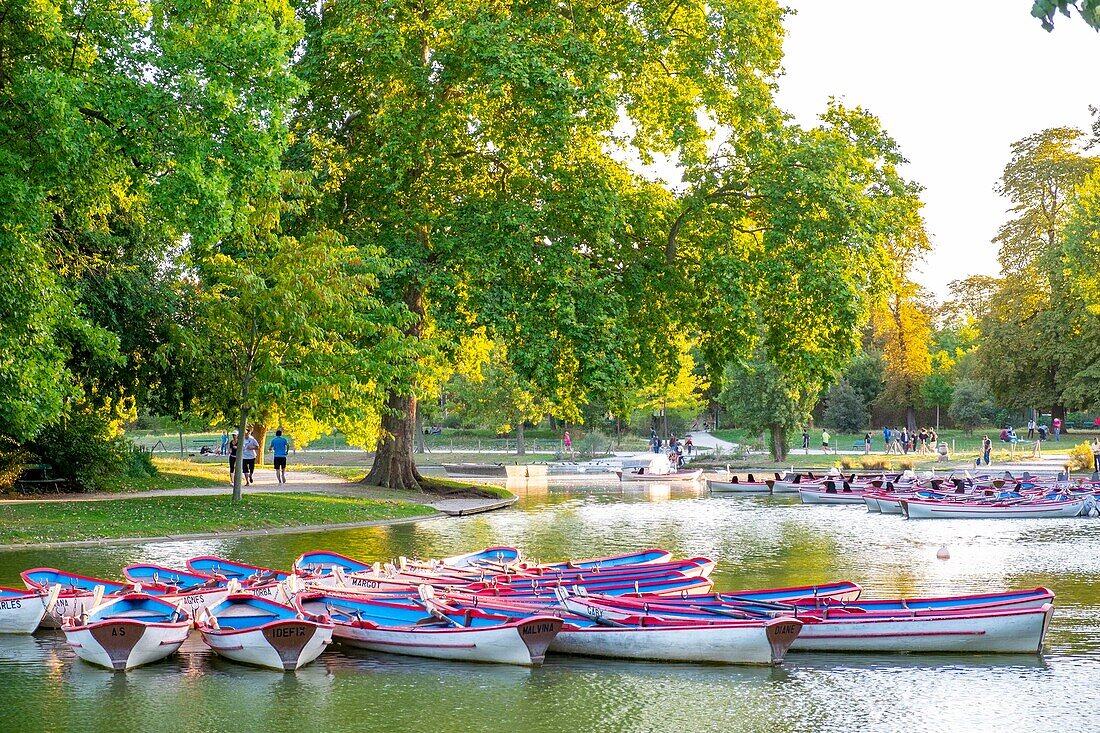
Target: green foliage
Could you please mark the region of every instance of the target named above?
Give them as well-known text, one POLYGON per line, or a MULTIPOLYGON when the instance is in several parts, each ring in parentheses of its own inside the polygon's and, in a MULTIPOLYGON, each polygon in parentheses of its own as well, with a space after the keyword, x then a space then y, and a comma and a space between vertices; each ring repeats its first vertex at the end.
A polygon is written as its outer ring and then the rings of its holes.
POLYGON ((28 444, 27 448, 39 462, 51 465, 55 476, 69 480, 71 488, 81 491, 96 491, 104 489, 111 477, 122 475, 137 477, 156 475, 156 470, 148 454, 132 446, 117 430, 116 426, 106 412, 85 406, 74 411, 28 444))
POLYGON ((870 349, 860 353, 853 361, 844 374, 844 378, 851 387, 861 398, 865 406, 871 406, 881 395, 885 386, 885 373, 886 367, 882 352, 876 349, 870 349))
POLYGON ((771 450, 774 460, 782 460, 787 453, 786 434, 807 420, 810 410, 817 398, 817 390, 802 391, 800 381, 789 379, 778 366, 768 361, 758 352, 755 358, 748 362, 735 362, 727 365, 723 374, 722 389, 717 399, 727 410, 734 423, 758 435, 766 430, 771 432, 771 450))
POLYGON ((0 438, 0 491, 6 491, 10 490, 23 471, 23 466, 31 462, 34 456, 24 447, 11 438, 0 438))
POLYGON ((1065 16, 1070 17, 1070 8, 1075 8, 1083 20, 1096 30, 1100 30, 1100 0, 1035 0, 1032 7, 1031 14, 1041 20, 1042 27, 1049 32, 1053 30, 1055 14, 1059 12, 1065 16))
POLYGON ((845 432, 857 432, 867 426, 869 422, 869 416, 867 406, 862 397, 845 379, 841 378, 838 382, 831 387, 826 396, 827 407, 823 416, 824 424, 837 430, 845 432))
POLYGON ((948 413, 956 425, 962 428, 969 434, 977 426, 988 423, 992 418, 995 409, 993 401, 985 387, 979 382, 968 379, 963 379, 956 384, 948 413))
POLYGON ((1002 227, 995 241, 1000 245, 999 257, 1004 275, 989 300, 989 306, 979 323, 981 336, 976 355, 980 375, 1000 403, 1011 407, 1058 406, 1067 398, 1086 405, 1093 396, 1073 386, 1078 373, 1097 351, 1088 345, 1095 341, 1095 316, 1087 309, 1090 264, 1078 246, 1066 240, 1066 229, 1075 207, 1076 194, 1097 166, 1097 158, 1085 156, 1080 147, 1081 131, 1070 128, 1053 128, 1026 137, 1013 145, 1013 156, 1003 174, 999 190, 1011 200, 1013 217, 1002 227))

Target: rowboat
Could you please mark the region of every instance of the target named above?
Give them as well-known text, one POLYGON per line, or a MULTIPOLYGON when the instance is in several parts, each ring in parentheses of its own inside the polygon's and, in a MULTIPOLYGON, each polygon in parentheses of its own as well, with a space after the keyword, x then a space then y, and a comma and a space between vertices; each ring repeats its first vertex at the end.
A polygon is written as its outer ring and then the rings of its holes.
POLYGON ((26 587, 30 590, 48 590, 56 586, 61 587, 52 604, 46 608, 46 613, 40 624, 46 628, 60 628, 65 616, 79 616, 99 604, 105 595, 117 595, 138 590, 135 585, 67 572, 53 568, 35 568, 24 571, 20 574, 26 587))
POLYGON ((134 593, 112 598, 78 617, 66 617, 62 627, 69 645, 80 658, 88 662, 118 671, 126 670, 164 658, 178 650, 187 639, 193 619, 180 607, 146 594, 134 593))
MULTIPOLYGON (((778 665, 802 628, 802 621, 792 618, 741 621, 732 619, 666 620, 639 616, 625 615, 612 619, 606 617, 600 608, 588 605, 581 599, 561 600, 569 597, 563 591, 559 597, 559 607, 552 612, 562 618, 563 626, 550 644, 549 650, 554 653, 625 659, 758 665, 778 665)), ((480 607, 495 613, 521 618, 547 610, 540 607, 493 600, 487 603, 482 601, 480 607)), ((466 608, 468 602, 449 594, 444 598, 451 607, 466 608)))
POLYGON ((503 566, 520 560, 521 554, 517 548, 511 547, 491 547, 479 551, 443 558, 441 562, 446 565, 457 568, 470 567, 485 563, 490 563, 503 566))
POLYGON ((637 599, 590 597, 583 600, 612 620, 632 617, 640 612, 664 621, 683 620, 704 620, 717 617, 749 618, 756 617, 794 617, 805 623, 791 647, 792 651, 869 652, 913 652, 936 653, 952 652, 1039 653, 1053 612, 1053 604, 996 607, 990 600, 987 608, 867 609, 860 606, 826 605, 814 608, 802 608, 772 604, 754 608, 751 604, 708 605, 680 599, 669 599, 646 603, 641 610, 637 599))
POLYGON ((215 556, 205 555, 190 558, 186 562, 187 568, 194 573, 210 576, 220 576, 230 580, 235 579, 244 587, 256 584, 265 584, 275 581, 284 581, 291 574, 269 568, 242 563, 215 556))
POLYGON ((772 493, 774 482, 770 480, 762 481, 756 481, 751 473, 745 482, 740 481, 736 475, 732 476, 730 481, 722 481, 711 479, 707 479, 707 487, 713 493, 747 493, 768 494, 772 493))
POLYGON ((598 570, 615 567, 664 563, 672 560, 672 554, 662 549, 648 549, 624 553, 610 556, 560 562, 536 564, 532 566, 524 565, 524 570, 541 569, 573 568, 598 570))
POLYGON ((177 591, 187 591, 201 589, 211 589, 226 585, 227 579, 223 576, 218 576, 205 573, 189 572, 155 564, 133 564, 125 566, 122 570, 122 574, 127 580, 141 585, 143 589, 154 588, 177 591))
POLYGON ((836 614, 831 610, 819 623, 805 623, 804 630, 792 647, 792 651, 860 652, 912 652, 933 653, 956 652, 987 653, 1041 653, 1046 632, 1053 614, 1054 605, 1047 603, 1038 608, 1009 608, 1005 609, 913 612, 910 616, 843 612, 836 614))
POLYGON ((222 603, 205 610, 196 621, 196 625, 205 643, 218 655, 235 661, 279 670, 292 671, 314 660, 332 640, 334 626, 331 621, 305 614, 298 609, 248 594, 232 594, 222 603))
POLYGON ((853 489, 849 482, 844 482, 839 486, 834 481, 828 481, 822 486, 801 485, 798 491, 803 504, 864 504, 863 496, 865 491, 858 489, 853 489))
POLYGON ((1058 501, 1041 501, 1013 503, 1009 502, 986 503, 974 502, 956 502, 908 498, 901 500, 902 510, 909 519, 938 518, 962 518, 973 519, 996 518, 1063 518, 1079 516, 1089 500, 1088 496, 1058 501))
POLYGON ((296 605, 305 612, 330 616, 335 624, 334 639, 343 644, 375 651, 450 660, 538 666, 542 664, 548 645, 562 627, 562 620, 548 614, 537 614, 521 619, 490 613, 478 608, 454 609, 436 601, 429 593, 419 599, 381 601, 330 593, 307 593, 296 598, 296 605))
POLYGON ((27 590, 0 586, 0 633, 32 634, 42 622, 48 608, 53 607, 61 590, 61 586, 56 584, 47 590, 41 589, 27 590))
POLYGON ((678 470, 663 474, 655 473, 642 473, 626 471, 617 471, 616 473, 621 482, 639 482, 660 483, 685 482, 696 481, 702 476, 703 470, 701 469, 693 470, 678 470))

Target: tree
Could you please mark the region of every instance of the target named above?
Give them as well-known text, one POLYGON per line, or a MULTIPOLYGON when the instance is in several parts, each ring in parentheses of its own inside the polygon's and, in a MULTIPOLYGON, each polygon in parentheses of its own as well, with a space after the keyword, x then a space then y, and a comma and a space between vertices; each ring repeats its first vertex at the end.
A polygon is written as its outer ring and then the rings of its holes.
POLYGON ((735 422, 755 433, 770 432, 769 450, 774 461, 784 461, 788 452, 788 433, 798 425, 806 422, 818 394, 817 390, 802 391, 800 380, 788 380, 780 368, 765 359, 759 349, 752 360, 728 364, 724 371, 718 400, 730 414, 735 422))
POLYGON ((1100 1, 1096 0, 1035 0, 1032 7, 1031 14, 1041 20, 1042 27, 1049 32, 1053 30, 1054 15, 1059 12, 1067 17, 1071 15, 1070 8, 1075 8, 1086 23, 1095 29, 1100 30, 1100 1))
POLYGON ((5 251, 2 278, 4 295, 17 304, 0 316, 0 346, 12 347, 0 368, 0 432, 27 439, 51 424, 84 411, 114 422, 158 384, 154 360, 170 331, 175 310, 171 298, 172 264, 187 242, 217 241, 245 211, 234 206, 232 185, 249 166, 263 167, 282 153, 277 141, 283 104, 298 88, 288 71, 290 52, 301 31, 288 4, 279 0, 228 0, 217 5, 191 2, 70 3, 10 3, 0 14, 0 242, 5 251))
POLYGON ((509 366, 506 349, 498 345, 473 378, 459 377, 450 389, 457 409, 469 420, 482 424, 492 425, 497 432, 506 433, 515 430, 517 443, 516 448, 517 455, 525 455, 524 423, 528 421, 539 421, 550 410, 549 402, 534 391, 531 385, 522 381, 509 366))
POLYGON ((1012 145, 1013 155, 1003 174, 999 190, 1012 201, 1011 219, 1002 226, 995 241, 999 244, 999 258, 1004 274, 980 323, 981 338, 977 352, 980 373, 999 403, 1017 407, 1049 406, 1053 416, 1065 418, 1064 391, 1073 374, 1079 370, 1073 334, 1079 330, 1075 322, 1082 311, 1066 278, 1063 233, 1076 190, 1096 167, 1097 159, 1085 156, 1079 146, 1081 131, 1070 128, 1052 128, 1027 137, 1012 145))
POLYGON ((894 291, 876 312, 874 318, 875 340, 881 345, 887 366, 884 398, 906 409, 906 424, 911 432, 916 429, 915 408, 921 401, 921 388, 931 369, 931 361, 929 353, 931 326, 927 303, 929 296, 907 279, 901 279, 897 283, 894 291))
POLYGON ((702 395, 709 389, 710 383, 699 371, 689 343, 682 335, 676 339, 678 351, 676 362, 669 368, 669 373, 661 375, 651 383, 644 386, 639 390, 631 406, 634 411, 641 410, 650 415, 662 415, 663 423, 659 428, 662 435, 668 436, 670 432, 667 418, 670 412, 675 412, 685 417, 698 415, 705 405, 702 395))
POLYGON ((952 420, 969 434, 975 427, 987 423, 992 419, 995 407, 989 393, 981 383, 968 379, 962 379, 955 386, 949 411, 952 420))
POLYGON ((416 488, 420 478, 411 459, 417 393, 429 375, 430 353, 449 353, 463 335, 479 327, 507 349, 514 373, 550 399, 556 415, 576 418, 579 405, 601 399, 621 406, 624 389, 646 382, 674 355, 660 339, 671 316, 666 297, 676 273, 657 257, 662 219, 673 198, 665 188, 633 174, 611 154, 610 147, 637 151, 644 159, 658 153, 674 154, 689 168, 705 157, 712 128, 700 115, 700 107, 739 136, 757 136, 763 120, 779 120, 769 98, 781 54, 781 12, 774 0, 621 7, 586 1, 565 11, 553 2, 518 7, 439 3, 397 8, 368 0, 340 0, 302 7, 308 34, 299 70, 312 89, 300 107, 298 164, 326 171, 324 214, 352 245, 384 248, 397 265, 382 283, 388 303, 411 314, 404 335, 417 346, 407 362, 394 362, 376 458, 367 482, 416 488), (631 122, 628 136, 618 134, 620 119, 631 122))
POLYGON ((827 407, 823 416, 824 423, 842 432, 854 433, 861 431, 868 425, 869 417, 866 404, 859 393, 843 377, 831 387, 826 396, 827 407))
POLYGON ((882 352, 875 348, 871 348, 858 354, 844 374, 844 380, 859 396, 864 406, 868 408, 876 402, 883 392, 885 387, 885 375, 886 367, 882 352))

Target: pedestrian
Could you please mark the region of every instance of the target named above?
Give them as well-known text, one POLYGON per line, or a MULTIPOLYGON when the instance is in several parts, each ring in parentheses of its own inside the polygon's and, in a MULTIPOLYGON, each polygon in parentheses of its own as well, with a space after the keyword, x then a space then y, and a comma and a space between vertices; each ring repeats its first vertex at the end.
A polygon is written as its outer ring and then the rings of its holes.
POLYGON ((248 429, 241 447, 241 453, 243 461, 243 472, 247 477, 247 483, 250 484, 254 483, 254 470, 259 448, 259 443, 253 435, 251 430, 248 429))
POLYGON ((1028 440, 1032 442, 1035 438, 1036 422, 1033 416, 1029 421, 1027 426, 1028 428, 1028 440))
POLYGON ((568 453, 572 459, 574 455, 572 447, 572 442, 571 437, 568 431, 564 431, 563 440, 564 452, 568 453))
POLYGON ((822 442, 822 447, 827 453, 829 449, 830 439, 830 435, 826 429, 823 429, 821 438, 822 442))
POLYGON ((1094 472, 1100 473, 1100 439, 1094 437, 1091 444, 1091 448, 1094 460, 1094 472))
POLYGON ((688 435, 684 442, 684 446, 688 455, 692 455, 694 446, 693 443, 693 439, 691 435, 688 435))
POLYGON ((864 439, 865 449, 865 454, 870 454, 871 450, 872 440, 871 433, 867 432, 864 439))
POLYGON ((1038 438, 1039 442, 1045 441, 1047 438, 1047 426, 1043 424, 1038 426, 1038 438))
POLYGON ((901 435, 901 442, 903 454, 907 455, 909 451, 909 435, 907 426, 902 428, 901 435))
POLYGON ((230 479, 233 483, 238 453, 239 442, 238 437, 238 432, 235 430, 232 437, 229 441, 227 448, 229 459, 230 479))
POLYGON ((928 433, 926 428, 921 427, 918 435, 919 449, 918 453, 922 454, 926 453, 928 446, 928 433))
POLYGON ((929 444, 930 450, 935 450, 938 444, 938 434, 934 428, 929 428, 929 444))
POLYGON ((809 450, 810 436, 809 438, 808 428, 804 427, 802 433, 802 449, 809 450))
POLYGON ((271 449, 273 457, 273 464, 278 484, 286 483, 285 475, 288 450, 288 440, 282 434, 282 430, 277 428, 275 437, 271 442, 271 449))
POLYGON ((1054 440, 1059 442, 1062 425, 1063 424, 1061 418, 1055 417, 1053 420, 1052 424, 1054 440))
POLYGON ((219 453, 221 455, 227 455, 228 449, 229 437, 228 433, 224 433, 222 437, 219 453))
POLYGON ((884 443, 884 447, 887 454, 891 453, 890 452, 891 446, 892 434, 891 430, 889 426, 884 426, 883 431, 884 443))
POLYGON ((982 450, 984 462, 987 467, 990 463, 990 455, 992 446, 992 442, 987 434, 983 439, 982 444, 982 450))

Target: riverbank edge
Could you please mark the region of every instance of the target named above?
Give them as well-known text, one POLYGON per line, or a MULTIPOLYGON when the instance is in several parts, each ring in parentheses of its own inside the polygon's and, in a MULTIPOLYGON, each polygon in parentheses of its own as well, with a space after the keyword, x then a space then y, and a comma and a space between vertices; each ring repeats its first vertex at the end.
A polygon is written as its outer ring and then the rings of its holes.
POLYGON ((0 544, 0 552, 34 549, 54 549, 88 547, 200 540, 205 539, 314 533, 333 530, 353 529, 408 524, 426 520, 450 517, 461 517, 503 509, 512 506, 520 498, 514 495, 507 499, 453 509, 437 508, 430 513, 412 517, 344 523, 303 525, 201 533, 139 537, 105 538, 56 542, 0 544))

